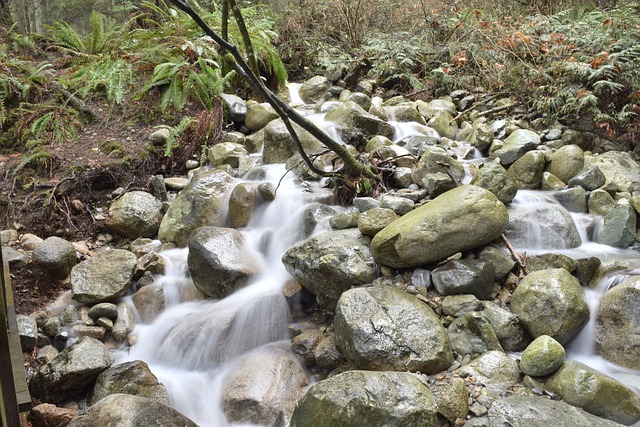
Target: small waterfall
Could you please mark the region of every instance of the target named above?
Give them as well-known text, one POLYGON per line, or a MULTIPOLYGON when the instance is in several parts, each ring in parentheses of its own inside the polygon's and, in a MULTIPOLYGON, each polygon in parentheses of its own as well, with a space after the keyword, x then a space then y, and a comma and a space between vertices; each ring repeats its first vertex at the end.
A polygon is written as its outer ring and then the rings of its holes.
POLYGON ((163 284, 167 308, 150 324, 139 324, 135 331, 138 340, 130 349, 117 351, 118 364, 128 360, 145 360, 161 382, 167 386, 173 406, 203 427, 217 427, 229 425, 220 407, 220 399, 224 377, 238 357, 266 344, 287 339, 287 327, 291 321, 287 303, 281 291, 282 286, 289 276, 280 260, 283 253, 295 243, 295 236, 302 237, 302 212, 309 195, 296 185, 292 174, 287 174, 284 165, 266 166, 266 180, 276 185, 283 176, 274 201, 261 206, 255 211, 250 224, 243 232, 246 242, 256 254, 260 254, 264 273, 246 287, 221 300, 180 302, 179 291, 172 290, 191 282, 187 277, 187 249, 174 249, 163 253, 167 260, 167 273, 155 282, 163 284))

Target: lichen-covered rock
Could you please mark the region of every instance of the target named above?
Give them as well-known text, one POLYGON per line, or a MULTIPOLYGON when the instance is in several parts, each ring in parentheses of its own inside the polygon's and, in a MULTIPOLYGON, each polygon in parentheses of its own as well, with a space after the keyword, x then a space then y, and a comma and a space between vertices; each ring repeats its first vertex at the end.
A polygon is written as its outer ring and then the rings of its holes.
POLYGON ((629 152, 611 150, 600 155, 587 157, 585 160, 585 165, 594 165, 598 167, 605 176, 606 181, 602 189, 609 191, 619 192, 623 191, 632 192, 640 190, 640 165, 634 160, 633 155, 629 152))
POLYGON ((461 355, 480 353, 484 353, 495 350, 504 351, 495 332, 484 313, 475 311, 466 313, 466 314, 452 321, 447 330, 451 345, 452 350, 461 355))
POLYGON ((496 151, 493 155, 499 158, 502 165, 507 166, 512 164, 519 158, 527 152, 536 148, 540 143, 540 137, 536 132, 525 129, 517 129, 508 136, 501 148, 496 151))
POLYGON ((32 396, 45 402, 58 403, 77 395, 86 393, 86 389, 98 374, 113 364, 114 358, 103 343, 93 338, 84 337, 61 352, 51 361, 38 369, 29 382, 29 389, 32 396))
POLYGON ((490 191, 473 185, 465 185, 446 192, 430 202, 397 219, 382 230, 372 240, 371 251, 377 262, 396 268, 407 268, 419 266, 444 259, 458 252, 474 249, 499 237, 508 222, 507 208, 490 191))
POLYGON ((325 120, 335 123, 341 127, 343 135, 343 139, 349 140, 349 136, 355 132, 363 133, 368 138, 378 135, 384 136, 392 139, 394 131, 392 126, 386 122, 369 113, 357 104, 349 100, 340 106, 329 111, 325 117, 325 120))
POLYGON ((551 337, 546 335, 542 335, 534 340, 525 350, 522 355, 520 363, 520 369, 526 375, 534 377, 539 377, 548 375, 556 371, 563 364, 565 356, 565 350, 561 344, 551 337))
POLYGON ((429 374, 440 372, 448 367, 453 360, 448 337, 437 315, 426 305, 413 296, 393 287, 385 285, 377 285, 372 287, 351 289, 342 294, 337 306, 334 322, 336 345, 348 361, 358 369, 381 370, 418 371, 429 374))
POLYGON ((147 364, 143 361, 138 360, 136 361, 127 362, 107 368, 98 375, 91 394, 88 400, 88 405, 93 405, 103 398, 111 394, 122 393, 155 399, 166 404, 170 404, 169 397, 166 387, 158 381, 157 377, 152 373, 147 364))
POLYGON ((577 279, 563 269, 550 269, 532 272, 521 281, 511 298, 511 309, 520 319, 527 332, 534 338, 544 335, 549 335, 564 345, 576 336, 589 319, 589 308, 585 300, 584 293, 577 279))
POLYGON ((563 181, 568 182, 579 173, 582 171, 585 161, 584 151, 576 145, 564 145, 553 153, 550 157, 550 161, 547 170, 554 175, 563 181))
POLYGON ((134 254, 125 250, 114 249, 103 251, 73 267, 70 275, 72 299, 85 304, 93 304, 111 301, 123 295, 128 289, 131 283, 137 259, 134 254))
POLYGON ((232 190, 229 201, 229 217, 234 228, 240 228, 245 227, 249 224, 256 202, 256 187, 249 183, 240 183, 232 190))
POLYGON ((562 396, 565 401, 574 406, 581 408, 590 413, 626 425, 630 425, 640 421, 640 397, 635 393, 616 380, 601 373, 579 362, 573 361, 568 361, 546 382, 546 387, 562 396))
POLYGON ((36 246, 32 254, 32 262, 45 272, 57 279, 63 279, 67 278, 71 270, 77 263, 77 254, 72 244, 68 241, 59 237, 51 236, 36 246))
POLYGON ((473 259, 450 260, 445 264, 433 270, 431 276, 434 286, 440 295, 469 294, 473 295, 480 299, 489 299, 494 289, 494 284, 495 268, 492 263, 483 260, 473 259))
POLYGON ((509 222, 504 232, 513 246, 517 248, 528 249, 565 249, 578 247, 582 244, 582 240, 571 215, 566 210, 559 206, 547 204, 542 204, 538 206, 519 206, 511 204, 509 208, 509 222))
POLYGON ((199 427, 196 423, 169 406, 155 399, 127 394, 111 394, 87 409, 84 413, 80 414, 69 423, 68 427, 86 427, 107 426, 130 427, 153 426, 199 427))
POLYGON ((235 182, 234 178, 225 172, 218 171, 211 169, 199 169, 194 175, 189 184, 176 198, 170 206, 162 220, 158 233, 158 238, 163 241, 174 243, 181 247, 186 246, 193 231, 202 226, 223 226, 225 219, 221 216, 227 210, 227 196, 235 182))
POLYGON ((437 407, 431 391, 418 377, 409 373, 391 372, 348 371, 314 384, 298 403, 291 417, 291 427, 346 427, 379 426, 410 427, 437 427, 437 407))
POLYGON ((105 221, 105 225, 123 236, 131 238, 146 237, 152 237, 157 234, 163 214, 162 209, 162 202, 151 194, 143 191, 132 191, 124 194, 110 205, 108 213, 105 221))
POLYGON ((517 184, 518 189, 539 189, 541 186, 543 172, 546 162, 544 152, 537 150, 533 150, 524 154, 520 157, 508 168, 507 173, 517 184))
POLYGON ((516 195, 518 190, 518 186, 517 183, 509 173, 499 164, 492 162, 488 162, 483 165, 473 179, 472 178, 471 184, 479 186, 492 192, 501 202, 506 204, 511 202, 516 195))
POLYGON ((258 262, 244 246, 242 234, 235 229, 216 227, 201 227, 195 231, 189 243, 188 265, 195 287, 209 297, 222 298, 232 293, 236 290, 246 285, 250 279, 258 274, 259 270, 258 262))
POLYGON ((341 294, 353 286, 358 286, 372 282, 376 277, 375 264, 369 250, 370 239, 363 235, 356 229, 330 231, 310 238, 292 247, 283 255, 282 260, 288 272, 293 275, 303 287, 315 295, 322 306, 330 310, 334 309, 341 294))
POLYGON ((596 343, 598 353, 606 359, 617 364, 633 369, 640 370, 640 318, 637 313, 640 306, 640 276, 633 276, 606 292, 601 299, 597 314, 596 327, 596 343))
POLYGON ((605 215, 602 225, 597 232, 595 240, 599 243, 621 248, 626 248, 635 242, 635 236, 637 220, 637 215, 634 209, 630 206, 626 204, 620 204, 612 209, 610 212, 605 215))

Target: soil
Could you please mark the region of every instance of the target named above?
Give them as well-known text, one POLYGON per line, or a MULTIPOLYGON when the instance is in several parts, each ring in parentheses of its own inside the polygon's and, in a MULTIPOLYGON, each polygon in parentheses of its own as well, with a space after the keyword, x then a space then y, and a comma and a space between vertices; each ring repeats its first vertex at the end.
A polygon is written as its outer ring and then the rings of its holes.
MULTIPOLYGON (((0 230, 16 229, 19 234, 30 233, 44 239, 51 236, 57 236, 73 242, 84 241, 90 249, 95 247, 95 240, 109 238, 111 232, 104 224, 104 217, 114 196, 113 192, 120 187, 128 191, 135 189, 146 189, 149 178, 154 175, 179 175, 185 173, 184 166, 187 157, 193 157, 194 149, 176 150, 171 157, 164 157, 164 146, 153 147, 148 136, 163 124, 174 125, 179 121, 179 117, 147 123, 132 123, 125 114, 115 114, 108 104, 88 101, 86 105, 96 113, 97 120, 85 126, 79 133, 77 142, 48 146, 44 148, 49 155, 45 162, 28 165, 16 173, 16 169, 24 159, 24 153, 0 154, 0 230)), ((12 268, 11 275, 16 311, 21 314, 29 314, 50 304, 65 288, 64 283, 41 273, 31 265, 19 268, 12 268)), ((199 113, 192 108, 183 114, 193 116, 199 113)))

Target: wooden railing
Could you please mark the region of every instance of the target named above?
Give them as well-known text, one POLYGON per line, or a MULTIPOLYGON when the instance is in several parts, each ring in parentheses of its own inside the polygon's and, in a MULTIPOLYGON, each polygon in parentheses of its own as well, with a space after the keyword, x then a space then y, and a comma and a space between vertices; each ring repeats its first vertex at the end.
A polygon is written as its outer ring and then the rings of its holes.
POLYGON ((0 363, 0 420, 3 426, 11 427, 20 425, 19 413, 31 409, 31 401, 26 382, 24 365, 17 325, 10 280, 9 267, 0 249, 0 363))

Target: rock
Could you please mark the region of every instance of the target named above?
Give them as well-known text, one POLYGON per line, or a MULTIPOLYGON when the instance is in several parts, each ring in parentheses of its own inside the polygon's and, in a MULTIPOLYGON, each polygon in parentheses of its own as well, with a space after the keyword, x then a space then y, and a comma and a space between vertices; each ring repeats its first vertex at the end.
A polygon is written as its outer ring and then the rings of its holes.
POLYGON ((61 280, 67 278, 71 270, 77 263, 77 257, 76 252, 72 244, 66 240, 58 237, 53 236, 48 238, 36 246, 32 254, 32 260, 34 264, 38 266, 41 270, 57 279, 61 280))
POLYGON ((565 249, 578 247, 582 244, 582 240, 571 215, 565 210, 559 206, 547 204, 523 207, 515 205, 509 205, 509 222, 504 231, 508 239, 515 248, 529 249, 565 249))
POLYGON ((113 249, 101 252, 73 267, 70 275, 72 299, 85 304, 93 304, 111 301, 123 295, 128 289, 131 283, 137 259, 135 255, 127 250, 113 249))
POLYGON ((342 212, 344 213, 339 213, 331 217, 329 223, 332 229, 337 230, 341 230, 351 228, 357 228, 358 222, 358 218, 359 214, 354 212, 342 212))
POLYGON ((322 306, 330 311, 334 309, 341 294, 353 286, 358 286, 372 282, 376 276, 375 266, 369 250, 369 238, 361 235, 358 230, 349 229, 330 231, 310 238, 294 246, 285 252, 282 259, 286 269, 306 289, 315 295, 322 306))
POLYGON ((164 182, 167 189, 173 191, 180 191, 187 187, 190 181, 188 178, 182 177, 168 177, 164 178, 164 182))
POLYGON ((562 268, 572 274, 577 267, 577 262, 573 259, 563 254, 551 253, 543 253, 545 254, 534 255, 527 258, 527 266, 530 272, 535 271, 557 268, 562 268))
POLYGON ((540 189, 547 191, 552 191, 559 190, 566 187, 566 183, 565 183, 554 175, 549 173, 545 171, 542 175, 542 179, 540 189))
POLYGON ((52 317, 48 319, 42 327, 43 332, 49 337, 53 337, 58 334, 59 331, 62 325, 59 317, 52 317))
POLYGON ((587 213, 587 194, 585 189, 581 187, 574 187, 560 190, 553 193, 554 198, 566 209, 571 212, 580 213, 587 213))
POLYGON ((174 243, 178 246, 183 247, 187 245, 190 237, 194 230, 203 226, 224 226, 223 214, 227 209, 227 195, 236 182, 228 173, 203 168, 197 170, 189 184, 176 198, 170 206, 162 220, 158 233, 158 240, 174 243))
POLYGON ((447 111, 451 116, 455 116, 457 112, 456 107, 454 103, 445 99, 440 98, 429 101, 428 103, 420 100, 415 102, 419 111, 424 117, 429 118, 435 115, 439 111, 447 111))
MULTIPOLYGON (((264 164, 284 163, 291 157, 297 153, 294 142, 282 119, 277 119, 268 123, 263 130, 264 132, 264 147, 262 151, 262 160, 264 164)), ((301 144, 309 156, 326 151, 326 149, 317 139, 297 125, 293 123, 293 127, 299 139, 301 144)))
POLYGON ((271 121, 280 117, 278 115, 268 103, 263 103, 249 102, 247 105, 247 113, 245 119, 245 124, 252 132, 256 132, 263 128, 271 121))
POLYGON ((583 409, 591 414, 623 424, 630 425, 640 421, 640 397, 619 382, 579 362, 573 361, 567 361, 546 383, 546 387, 562 396, 563 400, 572 405, 583 409))
POLYGON ((517 129, 508 136, 504 142, 502 148, 498 149, 493 155, 499 158, 502 165, 504 166, 508 166, 512 164, 525 153, 534 149, 540 144, 540 137, 536 132, 525 129, 517 129))
POLYGON ((229 202, 229 217, 234 228, 240 228, 245 227, 249 224, 256 202, 256 189, 252 184, 246 183, 240 183, 232 190, 229 202))
POLYGON ((189 244, 188 266, 195 287, 209 297, 222 298, 245 286, 251 278, 259 273, 259 267, 256 260, 244 246, 242 234, 234 229, 215 227, 203 227, 195 230, 189 244))
POLYGON ((242 145, 229 142, 215 144, 207 152, 207 156, 210 163, 213 166, 229 165, 235 170, 237 175, 241 176, 248 172, 254 163, 246 148, 242 145))
POLYGON ((144 237, 152 237, 156 235, 158 231, 162 217, 162 202, 149 193, 142 191, 132 191, 124 194, 110 205, 108 213, 105 221, 105 225, 123 236, 131 238, 144 237))
POLYGON ((97 376, 96 381, 87 403, 93 405, 105 397, 113 394, 122 393, 154 399, 168 405, 170 404, 168 393, 165 386, 159 382, 157 378, 151 371, 148 366, 144 361, 136 360, 109 367, 103 371, 97 376))
POLYGON ((610 289, 602 296, 598 309, 596 323, 596 338, 597 352, 606 359, 617 364, 633 369, 640 370, 640 319, 638 315, 638 307, 640 307, 640 276, 632 276, 620 284, 610 289))
POLYGON ((357 208, 359 212, 365 212, 371 209, 378 208, 380 207, 380 200, 370 197, 357 197, 353 199, 353 205, 357 208))
POLYGON ((296 406, 291 417, 291 427, 317 427, 406 426, 437 427, 437 409, 435 401, 430 391, 418 377, 409 373, 391 372, 348 371, 322 381, 313 385, 296 406))
POLYGON ((18 314, 16 316, 17 328, 20 340, 21 348, 23 352, 27 352, 32 350, 36 346, 38 335, 38 327, 36 321, 31 317, 24 315, 18 314))
POLYGON ((485 315, 481 312, 469 312, 458 318, 452 321, 447 330, 450 341, 451 349, 459 355, 464 355, 478 353, 484 353, 494 350, 504 351, 491 325, 485 315))
POLYGON ((576 175, 570 179, 567 183, 572 186, 580 186, 587 191, 592 191, 598 189, 606 183, 606 178, 598 166, 594 165, 590 165, 586 167, 576 175))
POLYGON ((543 427, 551 425, 566 427, 614 427, 620 425, 611 421, 600 418, 564 402, 551 400, 545 398, 528 396, 510 396, 495 401, 488 413, 491 426, 534 427, 543 427))
POLYGON ((640 190, 640 166, 633 158, 632 154, 628 152, 618 151, 611 150, 597 156, 589 157, 585 159, 586 166, 593 165, 598 167, 605 176, 606 180, 605 185, 601 188, 608 191, 618 192, 625 191, 632 192, 640 190))
POLYGON ((299 93, 302 100, 307 104, 312 104, 323 101, 329 97, 327 92, 331 84, 327 78, 323 76, 314 76, 307 80, 300 86, 299 93))
POLYGON ((433 270, 431 276, 434 286, 440 295, 469 294, 473 295, 480 299, 489 299, 494 289, 494 284, 495 268, 490 262, 476 259, 463 259, 461 260, 453 260, 433 270))
POLYGON ((357 217, 357 227, 362 234, 366 236, 374 236, 381 230, 396 219, 398 216, 393 210, 384 208, 374 208, 364 212, 357 217))
POLYGON ((516 182, 518 189, 539 189, 541 186, 543 172, 546 162, 544 152, 537 150, 533 150, 525 153, 514 162, 508 169, 507 174, 516 182))
MULTIPOLYGON (((413 102, 408 102, 404 102, 396 105, 390 106, 385 106, 385 110, 390 121, 403 122, 415 122, 423 125, 427 124, 424 118, 419 112, 415 103, 413 102)), ((369 110, 366 107, 365 110, 369 110)))
POLYGON ((111 394, 87 409, 84 413, 73 419, 67 427, 86 427, 107 426, 130 427, 153 426, 165 426, 198 427, 198 425, 169 406, 157 400, 128 394, 111 394))
POLYGON ((504 249, 495 245, 486 245, 480 252, 477 257, 477 259, 490 262, 494 267, 496 281, 500 281, 504 279, 515 266, 515 262, 508 252, 504 249))
POLYGON ((146 272, 153 275, 164 275, 167 265, 167 260, 162 256, 155 252, 151 252, 140 257, 137 261, 134 276, 136 280, 140 279, 146 272))
POLYGON ((291 340, 291 346, 293 351, 306 367, 311 367, 316 364, 313 350, 318 343, 322 335, 321 331, 317 329, 311 329, 302 332, 291 340))
POLYGON ((513 179, 501 165, 493 162, 484 163, 474 178, 472 179, 471 184, 484 188, 490 191, 504 204, 510 203, 516 195, 518 190, 517 182, 513 179))
POLYGON ((591 214, 605 216, 614 209, 616 205, 615 201, 611 195, 607 191, 600 189, 596 189, 589 194, 588 201, 588 212, 591 214))
POLYGON ((520 351, 525 348, 528 341, 524 330, 520 324, 519 320, 516 315, 492 302, 488 301, 483 301, 483 307, 482 311, 494 330, 499 340, 502 347, 505 351, 520 351))
POLYGON ((336 345, 335 336, 332 334, 320 340, 320 342, 313 348, 313 356, 318 367, 328 370, 332 370, 337 368, 344 362, 344 358, 342 354, 338 349, 336 345))
POLYGON ((474 249, 499 237, 508 221, 508 215, 505 206, 489 191, 473 185, 465 185, 446 192, 430 202, 397 219, 377 234, 371 242, 371 251, 376 261, 394 268, 406 268, 419 266, 444 259, 458 252, 474 249))
POLYGON ((369 113, 354 102, 348 101, 338 107, 333 109, 326 114, 325 119, 327 121, 335 123, 341 128, 340 132, 344 141, 350 141, 355 133, 363 134, 367 139, 377 135, 393 138, 394 130, 392 126, 386 122, 369 113))
POLYGON ((577 279, 563 269, 551 269, 532 272, 521 281, 511 299, 511 309, 519 318, 525 329, 534 338, 544 335, 548 335, 564 345, 576 336, 589 319, 589 308, 584 298, 584 293, 577 279))
POLYGON ((412 178, 415 183, 427 189, 430 195, 434 197, 457 186, 459 182, 461 182, 465 175, 464 168, 461 163, 451 157, 443 147, 427 147, 420 159, 417 166, 412 170, 412 178), (445 183, 434 187, 432 179, 430 185, 430 178, 440 173, 444 178, 445 183))
POLYGON ((226 375, 223 381, 221 399, 224 412, 228 420, 233 423, 271 425, 281 411, 292 411, 296 403, 305 393, 310 382, 306 372, 296 357, 289 350, 289 343, 275 343, 258 349, 236 361, 230 373, 226 375))
POLYGON ((490 147, 493 140, 494 133, 493 129, 484 122, 480 121, 484 119, 475 120, 472 126, 470 134, 464 139, 470 142, 471 145, 481 152, 486 153, 490 147))
POLYGON ((576 145, 564 145, 553 153, 550 157, 549 165, 547 171, 551 173, 563 181, 568 183, 571 179, 580 173, 584 167, 585 159, 584 153, 582 149, 576 145))
POLYGON ((33 407, 29 412, 29 420, 32 427, 66 427, 70 422, 78 413, 78 409, 63 408, 47 403, 42 403, 33 407))
POLYGON ((551 337, 546 335, 542 335, 537 338, 526 348, 521 357, 520 366, 521 371, 526 375, 534 377, 541 377, 551 374, 561 367, 564 361, 565 355, 565 350, 561 344, 551 337))
POLYGON ((114 358, 104 344, 97 340, 89 337, 84 337, 67 348, 50 362, 39 368, 29 381, 29 389, 32 396, 44 402, 59 403, 79 394, 85 393, 86 388, 100 372, 107 368, 114 362, 114 358))
MULTIPOLYGON (((34 250, 37 246, 37 245, 41 244, 44 240, 39 237, 29 233, 25 233, 20 238, 20 246, 25 250, 34 250)), ((8 230, 15 233, 17 237, 17 230, 8 230)), ((2 244, 5 245, 10 243, 6 242, 3 240, 2 244)), ((14 235, 11 233, 7 239, 11 239, 11 235, 14 235)))
POLYGON ((393 287, 385 285, 377 285, 372 287, 352 289, 344 292, 337 305, 334 322, 336 345, 348 361, 358 369, 381 370, 418 371, 429 374, 440 372, 448 367, 452 361, 452 355, 447 335, 438 318, 430 307, 411 295, 393 287))
POLYGON ((447 111, 441 110, 443 111, 438 111, 429 119, 428 124, 431 127, 440 135, 447 138, 451 139, 455 138, 458 131, 458 125, 456 121, 451 119, 454 117, 447 111))
POLYGON ((132 296, 132 301, 139 315, 142 322, 147 324, 152 323, 165 308, 165 302, 163 285, 158 283, 142 287, 132 296))
POLYGON ((221 93, 219 96, 223 102, 228 116, 232 121, 237 122, 244 122, 247 112, 247 105, 245 101, 241 98, 236 95, 224 93, 221 93))
POLYGON ((117 302, 118 315, 112 330, 112 337, 119 343, 123 342, 133 330, 136 324, 133 310, 129 304, 123 301, 118 303, 117 302))
POLYGON ((473 376, 479 382, 486 386, 486 391, 492 394, 508 390, 519 380, 521 374, 517 362, 501 351, 489 351, 462 367, 454 371, 463 376, 473 376))
POLYGON ((394 196, 388 195, 384 195, 380 197, 380 208, 387 208, 392 210, 398 215, 404 215, 412 211, 415 206, 415 202, 407 198, 403 197, 394 196))
POLYGON ((171 134, 171 130, 167 127, 163 127, 151 133, 148 138, 151 143, 157 146, 164 145, 171 134))
POLYGON ((302 234, 299 239, 294 239, 294 241, 302 240, 307 238, 313 234, 318 224, 322 223, 323 219, 333 216, 336 212, 334 209, 324 204, 318 203, 312 203, 304 208, 302 216, 303 227, 302 234))
POLYGON ((116 304, 110 303, 99 303, 92 306, 88 313, 89 317, 94 320, 102 317, 106 317, 110 319, 115 319, 118 313, 116 304))
POLYGON ((467 388, 463 379, 459 378, 454 378, 449 386, 442 396, 437 406, 438 412, 452 423, 455 423, 456 419, 465 419, 469 410, 469 400, 467 388))
POLYGON ((610 212, 605 215, 602 225, 597 232, 595 240, 598 243, 621 248, 626 248, 635 242, 635 237, 637 218, 635 211, 631 206, 624 204, 620 204, 612 209, 610 212))
POLYGON ((27 255, 8 246, 4 246, 1 248, 2 254, 2 258, 7 261, 7 262, 11 268, 18 268, 26 266, 30 261, 30 259, 27 255))
POLYGON ((442 308, 443 314, 455 317, 459 317, 469 312, 481 310, 483 305, 482 302, 472 295, 454 295, 445 297, 442 301, 442 308))

